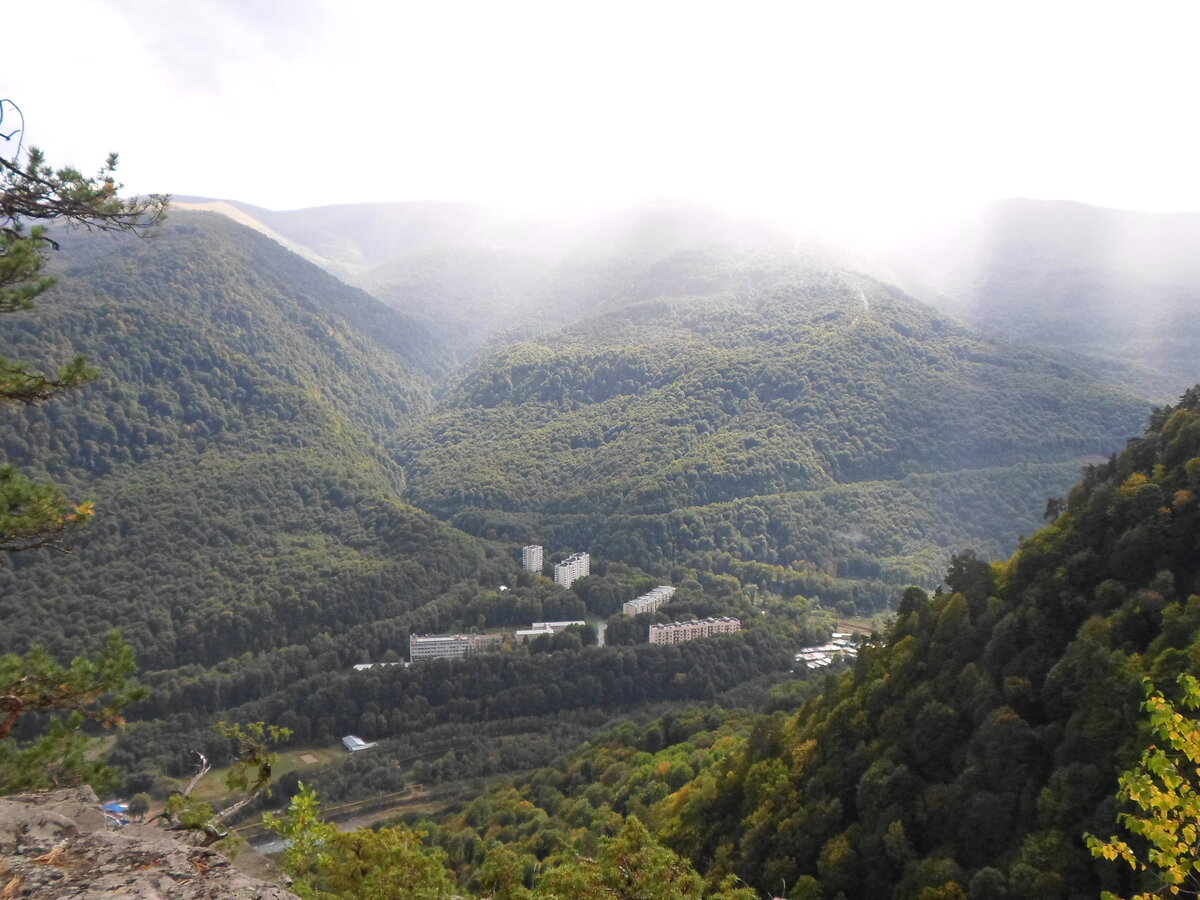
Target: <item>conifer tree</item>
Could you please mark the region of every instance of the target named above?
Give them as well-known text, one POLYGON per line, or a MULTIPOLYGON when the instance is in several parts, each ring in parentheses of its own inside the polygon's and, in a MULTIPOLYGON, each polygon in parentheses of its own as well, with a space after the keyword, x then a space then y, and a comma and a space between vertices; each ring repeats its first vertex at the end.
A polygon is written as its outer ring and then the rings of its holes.
MULTIPOLYGON (((103 779, 104 767, 88 757, 80 727, 88 719, 107 727, 122 724, 121 708, 145 693, 131 680, 135 667, 131 648, 114 631, 95 658, 80 657, 64 667, 38 646, 23 654, 0 654, 0 793, 73 781, 103 779), (19 722, 30 714, 55 716, 37 736, 19 743, 15 734, 19 722)), ((59 246, 49 226, 62 225, 107 231, 142 233, 162 220, 169 200, 164 195, 122 200, 114 174, 118 157, 113 153, 93 177, 72 167, 52 168, 36 146, 23 151, 23 117, 15 102, 0 100, 0 313, 14 313, 31 308, 34 299, 54 284, 43 272, 49 251, 59 246)), ((64 533, 92 516, 92 503, 71 504, 54 484, 31 481, 12 465, 0 462, 0 553, 59 546, 64 533)), ((95 376, 80 355, 55 374, 45 375, 0 354, 0 406, 40 403, 95 376)))
MULTIPOLYGON (((118 156, 112 153, 92 177, 73 167, 53 168, 38 147, 23 148, 24 123, 19 108, 9 99, 0 100, 0 313, 13 313, 31 308, 35 299, 53 285, 54 279, 43 274, 49 251, 60 247, 50 226, 75 226, 93 230, 142 233, 163 220, 169 200, 165 195, 123 199, 114 174, 118 156)), ((0 552, 59 546, 64 532, 87 521, 92 513, 91 503, 71 504, 53 484, 32 481, 11 465, 0 462, 0 552)), ((35 405, 94 377, 95 373, 79 355, 55 373, 46 374, 21 361, 10 360, 0 352, 0 405, 35 405)))
POLYGON ((145 696, 145 689, 134 683, 135 664, 131 647, 113 630, 102 649, 94 658, 78 657, 67 667, 58 663, 38 646, 23 655, 0 653, 0 795, 26 789, 38 789, 79 782, 104 783, 111 777, 106 765, 86 754, 89 742, 79 728, 87 720, 108 728, 123 725, 122 710, 126 705, 145 696), (51 715, 50 721, 37 737, 19 743, 14 733, 23 718, 30 715, 51 715))

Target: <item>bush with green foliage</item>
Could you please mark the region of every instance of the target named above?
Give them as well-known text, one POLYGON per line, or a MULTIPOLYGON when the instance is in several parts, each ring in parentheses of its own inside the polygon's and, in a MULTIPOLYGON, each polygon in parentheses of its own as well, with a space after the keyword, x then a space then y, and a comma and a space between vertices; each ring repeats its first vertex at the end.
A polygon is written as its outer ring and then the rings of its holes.
MULTIPOLYGON (((1148 900, 1168 896, 1188 896, 1200 893, 1200 724, 1193 715, 1200 707, 1200 684, 1194 676, 1182 672, 1178 679, 1180 699, 1173 704, 1147 680, 1147 699, 1144 705, 1154 743, 1147 747, 1138 763, 1120 776, 1120 795, 1124 808, 1119 820, 1132 837, 1133 843, 1112 835, 1107 841, 1089 834, 1085 838, 1094 857, 1122 861, 1136 872, 1145 873, 1144 880, 1152 889, 1135 894, 1131 900, 1148 900)), ((1115 894, 1105 891, 1102 900, 1120 900, 1115 894)))

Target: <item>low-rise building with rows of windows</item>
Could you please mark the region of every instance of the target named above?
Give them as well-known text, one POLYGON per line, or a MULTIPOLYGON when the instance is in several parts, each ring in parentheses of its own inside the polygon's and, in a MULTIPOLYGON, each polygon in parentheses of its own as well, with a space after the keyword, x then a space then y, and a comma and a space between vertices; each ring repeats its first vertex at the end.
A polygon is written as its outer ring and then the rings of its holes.
POLYGON ((649 642, 656 644, 672 644, 720 634, 735 633, 741 630, 740 620, 732 617, 722 617, 663 624, 654 624, 649 626, 649 642))
POLYGON ((661 585, 633 600, 625 602, 621 608, 625 615, 633 616, 645 612, 654 612, 672 598, 676 590, 674 586, 668 585, 661 585))
POLYGON ((409 657, 412 662, 436 658, 460 658, 483 652, 499 650, 505 636, 501 634, 414 635, 410 635, 409 657))

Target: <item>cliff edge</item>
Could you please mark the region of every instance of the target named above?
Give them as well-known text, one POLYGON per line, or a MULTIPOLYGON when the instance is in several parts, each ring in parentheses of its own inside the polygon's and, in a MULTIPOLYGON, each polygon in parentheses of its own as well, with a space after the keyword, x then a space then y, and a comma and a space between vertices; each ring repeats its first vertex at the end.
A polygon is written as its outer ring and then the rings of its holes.
POLYGON ((136 824, 110 830, 96 794, 87 786, 50 792, 23 794, 0 799, 0 898, 84 898, 88 900, 140 898, 144 900, 200 900, 238 898, 245 900, 298 900, 295 895, 278 886, 251 877, 235 868, 228 858, 211 849, 187 845, 161 829, 136 824))

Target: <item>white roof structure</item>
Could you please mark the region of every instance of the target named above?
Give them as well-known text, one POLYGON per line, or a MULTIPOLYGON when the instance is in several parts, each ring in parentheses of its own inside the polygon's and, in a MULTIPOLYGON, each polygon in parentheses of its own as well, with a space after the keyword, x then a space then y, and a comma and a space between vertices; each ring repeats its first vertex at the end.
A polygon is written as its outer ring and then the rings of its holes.
POLYGON ((855 657, 858 649, 847 640, 839 637, 832 642, 823 645, 802 648, 796 653, 794 658, 797 663, 802 662, 808 669, 823 668, 829 666, 834 662, 835 658, 851 659, 855 657))
POLYGON ((343 743, 347 750, 353 753, 376 746, 376 742, 365 742, 360 737, 352 735, 348 735, 342 738, 343 743))

